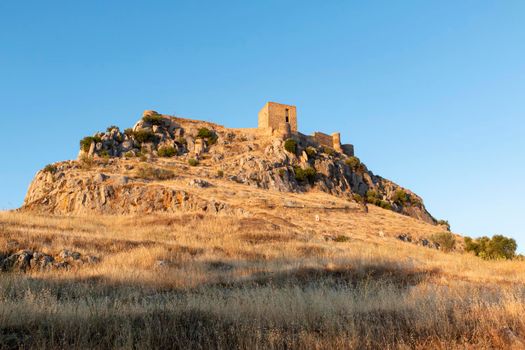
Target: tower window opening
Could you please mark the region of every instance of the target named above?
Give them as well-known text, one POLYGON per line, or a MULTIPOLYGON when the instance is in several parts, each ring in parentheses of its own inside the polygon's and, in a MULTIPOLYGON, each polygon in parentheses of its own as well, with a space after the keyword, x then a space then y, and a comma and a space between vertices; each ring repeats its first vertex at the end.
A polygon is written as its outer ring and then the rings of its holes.
POLYGON ((285 109, 285 119, 286 123, 289 123, 289 109, 285 109))

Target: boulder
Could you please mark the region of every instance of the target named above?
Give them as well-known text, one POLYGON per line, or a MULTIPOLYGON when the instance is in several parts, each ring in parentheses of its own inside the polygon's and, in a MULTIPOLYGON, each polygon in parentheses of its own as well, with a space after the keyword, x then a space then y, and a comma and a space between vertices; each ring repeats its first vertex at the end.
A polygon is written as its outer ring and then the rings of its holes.
POLYGON ((204 180, 200 179, 193 179, 187 184, 192 187, 203 188, 210 187, 211 185, 210 183, 204 180))
POLYGON ((193 151, 195 155, 199 155, 206 151, 206 143, 204 139, 198 138, 197 140, 196 138, 194 145, 194 149, 193 151))

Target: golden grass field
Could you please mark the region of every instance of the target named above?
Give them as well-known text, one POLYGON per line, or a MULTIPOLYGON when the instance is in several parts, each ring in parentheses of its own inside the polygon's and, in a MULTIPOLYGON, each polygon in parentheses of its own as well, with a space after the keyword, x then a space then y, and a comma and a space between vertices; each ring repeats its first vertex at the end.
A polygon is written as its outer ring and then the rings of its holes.
POLYGON ((405 232, 415 237, 426 237, 442 229, 374 206, 366 214, 356 208, 338 209, 337 199, 332 203, 334 209, 321 209, 315 205, 334 198, 323 194, 288 194, 288 198, 305 207, 287 208, 276 205, 264 206, 253 194, 242 200, 252 205, 250 216, 244 217, 187 213, 132 216, 48 216, 22 212, 0 212, 0 253, 15 249, 32 249, 55 255, 64 248, 99 257, 101 263, 74 266, 71 270, 19 273, 0 273, 0 348, 135 349, 166 348, 189 349, 463 349, 522 348, 521 338, 525 333, 525 263, 518 261, 485 261, 459 251, 448 253, 399 241, 397 235, 405 232))

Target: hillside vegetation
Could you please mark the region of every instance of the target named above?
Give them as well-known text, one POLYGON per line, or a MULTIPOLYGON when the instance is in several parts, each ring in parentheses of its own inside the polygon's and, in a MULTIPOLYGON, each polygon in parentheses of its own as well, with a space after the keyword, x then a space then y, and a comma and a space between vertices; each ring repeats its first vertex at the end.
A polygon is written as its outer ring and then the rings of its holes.
POLYGON ((0 216, 0 247, 14 251, 28 249, 55 256, 56 261, 69 261, 65 268, 29 269, 25 272, 0 273, 0 344, 5 347, 48 348, 232 348, 319 349, 406 348, 503 348, 520 342, 519 336, 525 334, 525 276, 524 263, 519 261, 486 261, 472 255, 458 252, 448 253, 397 239, 398 233, 403 232, 413 237, 428 236, 440 231, 437 227, 372 206, 368 212, 289 208, 283 216, 278 208, 256 218, 187 213, 128 216, 66 217, 4 212, 0 216), (94 263, 59 257, 64 249, 95 258, 94 263))

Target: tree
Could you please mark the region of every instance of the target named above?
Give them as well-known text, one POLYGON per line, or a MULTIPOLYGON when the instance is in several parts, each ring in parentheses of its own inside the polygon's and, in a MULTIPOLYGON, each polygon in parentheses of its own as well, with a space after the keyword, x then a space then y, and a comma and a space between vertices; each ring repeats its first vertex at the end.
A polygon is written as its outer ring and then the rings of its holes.
POLYGON ((495 235, 491 238, 485 236, 475 239, 468 237, 464 237, 465 251, 475 253, 473 254, 484 259, 513 259, 516 255, 517 244, 514 239, 506 237, 502 235, 495 235))

